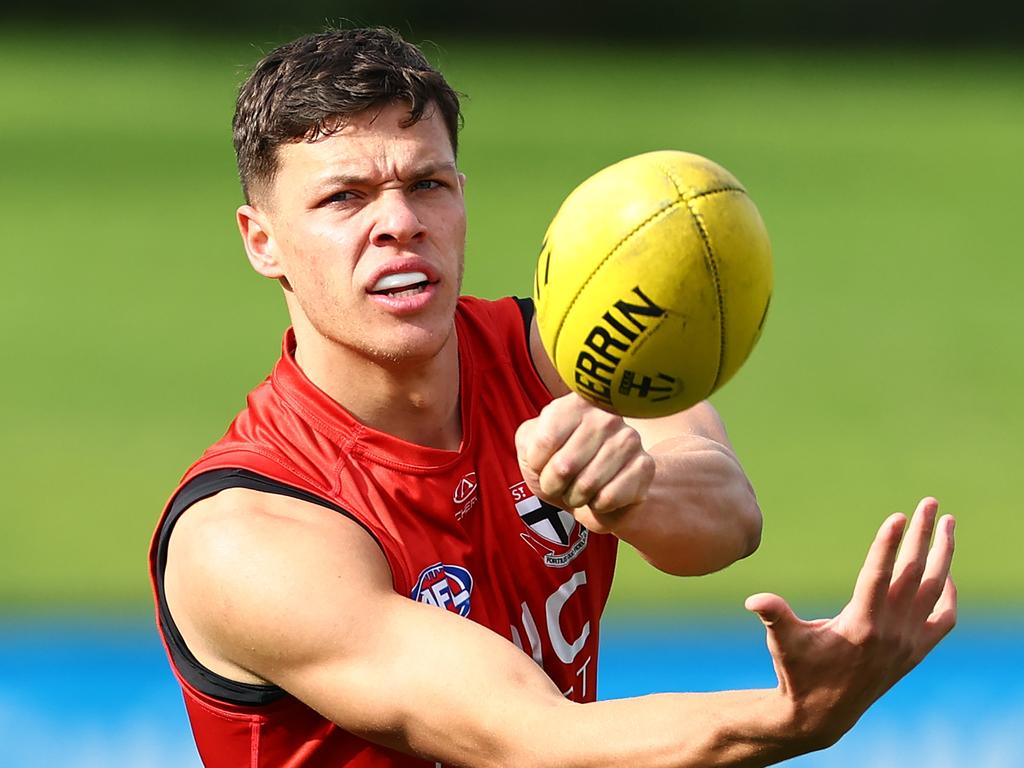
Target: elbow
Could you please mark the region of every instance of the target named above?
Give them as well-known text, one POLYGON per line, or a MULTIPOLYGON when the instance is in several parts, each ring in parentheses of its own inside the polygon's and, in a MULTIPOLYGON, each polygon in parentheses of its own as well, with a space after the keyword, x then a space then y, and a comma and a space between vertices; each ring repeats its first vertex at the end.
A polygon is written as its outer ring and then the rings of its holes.
POLYGON ((739 523, 739 534, 740 542, 737 560, 745 558, 754 553, 760 547, 763 527, 763 516, 759 505, 751 489, 748 503, 739 523))
POLYGON ((754 488, 734 457, 730 456, 733 476, 730 482, 731 490, 727 497, 726 505, 730 512, 726 517, 730 522, 733 546, 733 562, 743 559, 753 554, 760 546, 763 527, 763 515, 754 488))
POLYGON ((725 567, 754 553, 760 547, 763 525, 763 516, 753 486, 734 455, 727 449, 722 448, 715 457, 719 480, 718 515, 721 546, 718 550, 722 561, 713 570, 725 567))
POLYGON ((722 568, 752 555, 760 546, 763 527, 763 515, 752 485, 740 468, 736 464, 730 491, 724 499, 725 505, 723 520, 726 524, 728 532, 723 541, 729 541, 728 550, 729 558, 722 568))
POLYGON ((705 551, 705 556, 689 564, 689 572, 681 575, 705 575, 719 571, 753 554, 760 547, 763 523, 762 513, 751 488, 741 493, 729 507, 729 512, 722 517, 717 535, 713 537, 705 551))
POLYGON ((749 498, 733 507, 733 516, 727 528, 728 533, 722 532, 719 547, 712 547, 711 551, 717 553, 710 557, 698 568, 698 572, 690 575, 704 575, 719 571, 753 554, 760 546, 762 529, 762 514, 759 506, 751 493, 749 498))
POLYGON ((717 572, 753 554, 760 546, 762 529, 762 515, 752 491, 742 504, 734 504, 726 514, 719 517, 714 525, 704 530, 697 539, 687 536, 684 542, 677 540, 672 547, 640 549, 642 556, 654 567, 670 575, 685 577, 702 576, 717 572))

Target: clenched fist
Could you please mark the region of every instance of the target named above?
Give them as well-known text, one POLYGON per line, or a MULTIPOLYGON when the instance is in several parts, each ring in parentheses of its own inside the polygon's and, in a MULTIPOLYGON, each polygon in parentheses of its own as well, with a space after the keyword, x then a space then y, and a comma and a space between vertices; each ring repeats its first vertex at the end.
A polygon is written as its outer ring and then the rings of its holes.
POLYGON ((655 461, 644 449, 639 434, 620 417, 597 408, 576 394, 568 394, 550 402, 536 418, 524 422, 516 432, 516 448, 523 477, 531 491, 543 500, 572 512, 578 521, 592 531, 600 533, 612 532, 620 518, 633 506, 644 500, 654 475, 655 461))

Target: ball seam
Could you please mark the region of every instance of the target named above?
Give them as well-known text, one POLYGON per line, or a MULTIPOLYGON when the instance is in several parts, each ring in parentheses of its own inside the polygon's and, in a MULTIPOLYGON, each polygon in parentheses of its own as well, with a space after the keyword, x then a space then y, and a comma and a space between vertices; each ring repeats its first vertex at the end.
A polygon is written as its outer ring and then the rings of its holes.
POLYGON ((659 217, 687 202, 681 197, 680 198, 655 212, 646 218, 620 239, 618 243, 605 255, 601 261, 591 272, 579 288, 562 315, 554 336, 551 353, 552 361, 557 366, 557 352, 562 330, 573 308, 589 283, 594 277, 626 242, 642 229, 659 217))
POLYGON ((711 274, 715 289, 719 315, 719 327, 720 339, 718 360, 714 379, 709 394, 718 388, 726 353, 726 326, 725 309, 717 263, 708 233, 700 213, 696 211, 692 204, 697 199, 726 192, 739 192, 746 194, 744 188, 728 185, 707 190, 700 193, 688 196, 680 188, 678 181, 667 168, 660 168, 676 190, 693 219, 704 246, 706 264, 711 274))
MULTIPOLYGON (((746 195, 746 191, 744 188, 735 186, 727 186, 717 187, 693 194, 687 194, 679 190, 677 185, 676 187, 681 197, 686 202, 697 200, 704 197, 727 192, 738 192, 746 195)), ((674 186, 676 184, 676 180, 669 176, 674 186)))
POLYGON ((717 388, 725 356, 726 339, 725 318, 725 311, 717 265, 711 245, 709 236, 700 215, 692 206, 692 200, 685 200, 686 207, 693 218, 705 248, 706 262, 711 273, 715 289, 719 313, 719 324, 720 340, 718 361, 714 378, 711 389, 711 393, 717 388))

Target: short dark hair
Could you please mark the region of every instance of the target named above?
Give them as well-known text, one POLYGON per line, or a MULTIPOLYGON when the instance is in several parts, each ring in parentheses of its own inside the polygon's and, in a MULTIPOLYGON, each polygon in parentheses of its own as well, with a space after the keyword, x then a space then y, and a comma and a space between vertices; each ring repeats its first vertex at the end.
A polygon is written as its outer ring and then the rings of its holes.
POLYGON ((270 186, 277 169, 277 148, 283 144, 302 140, 313 141, 342 129, 346 117, 399 102, 409 104, 409 114, 401 126, 408 127, 438 109, 444 121, 453 149, 457 153, 457 134, 462 121, 459 98, 438 70, 431 66, 419 48, 409 43, 392 30, 383 28, 336 29, 302 37, 275 49, 261 59, 240 89, 233 121, 233 139, 242 190, 250 203, 254 189, 270 186))

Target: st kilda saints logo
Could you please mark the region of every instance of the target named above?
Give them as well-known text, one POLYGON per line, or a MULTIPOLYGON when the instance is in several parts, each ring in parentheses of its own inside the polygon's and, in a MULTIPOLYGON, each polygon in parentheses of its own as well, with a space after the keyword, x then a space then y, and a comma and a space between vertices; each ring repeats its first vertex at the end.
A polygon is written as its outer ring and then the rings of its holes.
POLYGON ((546 566, 559 568, 564 567, 579 555, 586 548, 589 531, 577 522, 571 513, 541 500, 532 493, 524 481, 509 488, 517 512, 526 529, 519 537, 542 556, 546 566))

